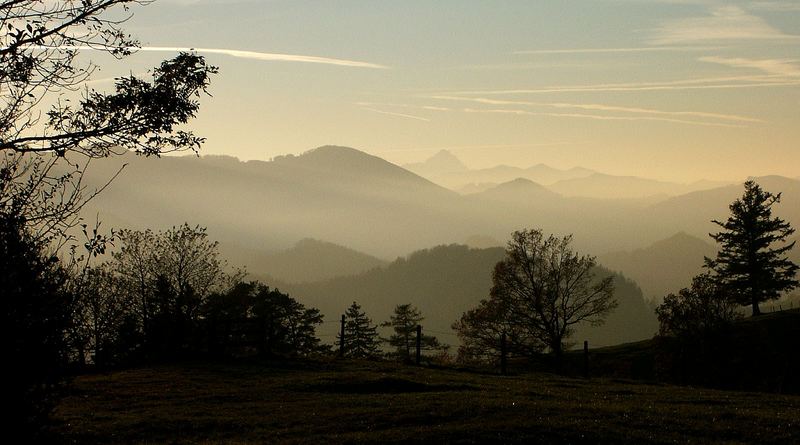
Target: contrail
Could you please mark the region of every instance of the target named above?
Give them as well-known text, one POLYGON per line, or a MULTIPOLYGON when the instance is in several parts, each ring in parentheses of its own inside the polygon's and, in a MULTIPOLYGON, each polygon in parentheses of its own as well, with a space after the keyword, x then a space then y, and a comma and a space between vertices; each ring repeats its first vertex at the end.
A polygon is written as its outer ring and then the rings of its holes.
MULTIPOLYGON (((340 66, 360 68, 381 69, 388 69, 389 67, 383 65, 367 62, 324 57, 303 55, 274 53, 215 48, 168 47, 145 46, 137 48, 129 48, 133 51, 156 52, 195 52, 209 54, 220 54, 238 58, 265 61, 278 61, 333 65, 340 66)), ((90 46, 60 46, 59 49, 70 50, 98 50, 90 46)), ((48 49, 57 49, 53 47, 41 46, 37 48, 48 49)))

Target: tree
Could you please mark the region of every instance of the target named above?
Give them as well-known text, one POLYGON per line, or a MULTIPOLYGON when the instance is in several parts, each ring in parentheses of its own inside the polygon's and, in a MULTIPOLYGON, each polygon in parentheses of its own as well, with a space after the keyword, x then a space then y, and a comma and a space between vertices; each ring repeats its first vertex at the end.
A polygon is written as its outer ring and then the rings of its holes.
POLYGON ((150 337, 150 327, 154 312, 152 297, 156 273, 156 263, 154 250, 156 243, 156 236, 151 230, 139 231, 126 229, 117 232, 116 237, 118 250, 112 254, 111 268, 115 271, 115 278, 126 292, 130 310, 138 320, 139 329, 145 341, 150 337))
POLYGON ((22 217, 0 212, 0 303, 2 307, 2 349, 5 356, 4 376, 5 385, 3 395, 9 437, 29 437, 38 430, 54 405, 58 388, 64 381, 64 374, 70 351, 66 340, 74 305, 74 298, 67 288, 68 274, 57 257, 45 254, 43 245, 35 240, 26 229, 22 217))
MULTIPOLYGON (((353 302, 347 310, 345 314, 345 326, 344 330, 345 338, 345 342, 344 346, 345 356, 355 358, 369 358, 374 357, 379 354, 380 339, 377 330, 377 326, 372 324, 372 320, 368 317, 357 302, 353 302)), ((337 334, 337 344, 340 346, 342 341, 341 334, 337 334)))
POLYGON ((307 308, 288 295, 259 283, 253 283, 254 297, 251 312, 256 326, 255 333, 255 344, 260 354, 269 357, 277 355, 308 355, 325 349, 320 345, 320 341, 316 334, 316 327, 323 322, 323 317, 317 308, 307 308))
POLYGON ((780 202, 781 194, 774 195, 765 191, 754 181, 750 180, 744 183, 745 190, 743 196, 732 203, 729 207, 731 214, 725 222, 711 221, 724 230, 710 236, 721 245, 716 259, 706 258, 706 267, 714 271, 721 284, 732 293, 733 298, 741 305, 751 305, 753 316, 760 315, 759 303, 779 298, 782 292, 794 289, 798 284, 796 277, 798 266, 785 256, 794 246, 796 242, 785 243, 788 237, 795 232, 789 223, 777 217, 772 218, 772 206, 780 202), (772 247, 776 243, 784 243, 779 247, 772 247))
POLYGON ((656 309, 660 325, 659 334, 663 336, 681 337, 693 341, 698 341, 728 326, 733 321, 741 317, 737 310, 737 304, 729 298, 728 293, 711 274, 707 273, 693 278, 691 287, 682 289, 676 294, 668 294, 656 309))
POLYGON ((455 327, 468 348, 497 348, 500 334, 505 332, 514 351, 525 354, 529 354, 545 346, 553 353, 558 364, 566 345, 566 341, 579 323, 602 324, 605 318, 617 305, 614 295, 613 277, 596 279, 593 270, 596 263, 594 257, 577 255, 570 246, 573 237, 556 238, 552 235, 546 238, 541 230, 515 231, 506 249, 506 257, 495 266, 489 300, 483 301, 476 310, 465 313, 455 327))
POLYGON ((734 340, 733 322, 741 317, 737 303, 730 298, 730 294, 710 272, 694 277, 690 287, 682 289, 676 294, 669 294, 655 310, 660 323, 659 334, 655 339, 657 372, 664 377, 685 383, 691 382, 718 386, 738 379, 742 364, 731 359, 740 353, 742 345, 734 340))
POLYGON ((531 356, 542 351, 546 346, 536 337, 531 335, 531 331, 513 322, 506 315, 509 311, 505 301, 495 298, 481 300, 478 306, 465 312, 460 319, 453 324, 452 328, 456 331, 461 343, 458 350, 458 360, 465 363, 480 362, 493 362, 499 359, 502 351, 502 337, 506 338, 506 353, 510 356, 531 356))
POLYGON ((107 262, 86 270, 82 285, 76 288, 76 307, 71 334, 76 350, 78 361, 83 364, 86 351, 91 351, 92 362, 96 365, 106 365, 112 363, 118 358, 115 349, 119 339, 119 334, 129 312, 130 308, 124 291, 107 262))
MULTIPOLYGON (((404 361, 411 361, 412 352, 416 347, 416 333, 417 327, 424 319, 419 309, 411 304, 403 304, 395 307, 393 314, 390 316, 390 320, 382 323, 382 327, 391 327, 394 332, 389 338, 384 340, 391 346, 395 348, 394 355, 404 361)), ((421 350, 438 350, 447 349, 448 345, 442 345, 435 336, 431 336, 423 334, 421 340, 421 350)))
POLYGON ((189 345, 190 340, 196 340, 200 310, 213 292, 222 292, 231 288, 241 275, 241 270, 230 274, 226 272, 227 264, 220 256, 218 243, 209 239, 205 227, 184 225, 155 233, 151 231, 122 230, 115 235, 118 251, 114 253, 111 265, 124 292, 130 309, 138 318, 146 349, 166 355, 198 345, 189 345))
POLYGON ((92 62, 82 63, 78 56, 82 51, 105 52, 121 60, 135 51, 139 44, 122 30, 119 11, 127 11, 130 6, 150 3, 146 0, 0 0, 0 78, 0 174, 0 208, 12 208, 23 217, 32 237, 38 240, 63 242, 67 231, 78 223, 80 208, 100 190, 87 193, 81 179, 90 160, 117 155, 129 150, 147 156, 182 150, 198 150, 204 139, 179 128, 197 114, 199 95, 207 90, 210 78, 218 70, 196 54, 183 53, 153 69, 150 81, 131 76, 117 79, 113 93, 103 93, 90 89, 87 83, 97 67, 92 62))

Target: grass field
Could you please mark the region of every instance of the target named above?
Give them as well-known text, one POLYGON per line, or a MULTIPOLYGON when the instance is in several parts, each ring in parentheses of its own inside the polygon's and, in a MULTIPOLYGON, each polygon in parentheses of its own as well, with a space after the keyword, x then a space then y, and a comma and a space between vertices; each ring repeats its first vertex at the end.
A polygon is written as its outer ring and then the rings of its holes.
POLYGON ((57 410, 55 431, 68 443, 420 443, 750 443, 781 444, 800 443, 800 396, 721 391, 603 379, 586 380, 541 374, 502 377, 451 370, 420 368, 389 363, 331 362, 188 364, 153 367, 78 377, 57 410))

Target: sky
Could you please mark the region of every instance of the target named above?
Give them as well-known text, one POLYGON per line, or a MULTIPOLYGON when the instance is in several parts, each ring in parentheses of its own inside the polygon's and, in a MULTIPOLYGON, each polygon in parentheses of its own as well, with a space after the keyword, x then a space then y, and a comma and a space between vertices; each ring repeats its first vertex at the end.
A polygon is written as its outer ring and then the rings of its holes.
POLYGON ((263 160, 328 144, 351 146, 399 164, 422 160, 446 148, 474 169, 502 164, 524 166, 543 163, 562 168, 581 166, 611 173, 687 182, 703 179, 728 180, 771 174, 800 176, 800 1, 626 0, 506 0, 366 1, 344 0, 162 0, 134 9, 125 29, 141 41, 142 51, 119 62, 90 54, 102 66, 92 86, 101 90, 115 75, 140 74, 182 48, 194 48, 220 69, 192 129, 208 139, 202 152, 263 160))

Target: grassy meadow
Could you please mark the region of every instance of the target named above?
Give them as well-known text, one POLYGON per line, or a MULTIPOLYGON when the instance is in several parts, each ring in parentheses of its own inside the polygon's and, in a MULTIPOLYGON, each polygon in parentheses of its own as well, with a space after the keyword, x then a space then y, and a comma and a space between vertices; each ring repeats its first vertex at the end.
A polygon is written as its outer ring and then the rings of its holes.
POLYGON ((150 367, 77 377, 56 411, 53 431, 66 443, 183 443, 198 444, 221 443, 602 443, 750 443, 779 444, 800 443, 800 396, 726 391, 645 383, 618 379, 581 379, 538 373, 503 376, 448 369, 436 369, 383 362, 333 361, 190 363, 150 367))

